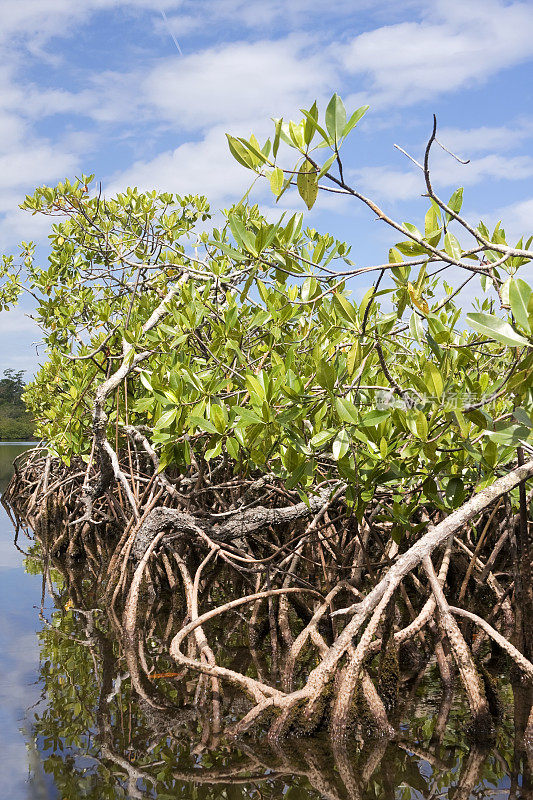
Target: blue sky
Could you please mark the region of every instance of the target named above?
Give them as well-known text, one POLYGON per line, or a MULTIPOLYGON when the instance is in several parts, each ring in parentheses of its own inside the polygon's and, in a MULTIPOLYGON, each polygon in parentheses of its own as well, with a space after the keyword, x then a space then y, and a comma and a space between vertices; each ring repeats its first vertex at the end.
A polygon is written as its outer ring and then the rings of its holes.
MULTIPOLYGON (((323 108, 334 90, 342 94, 349 111, 367 102, 372 108, 346 148, 345 165, 354 184, 377 200, 397 219, 417 222, 424 210, 422 182, 414 166, 392 146, 397 143, 419 158, 436 112, 442 142, 472 162, 463 167, 443 152, 434 154, 435 185, 448 197, 459 184, 465 186, 465 211, 474 220, 503 221, 511 239, 533 231, 532 70, 533 3, 498 0, 410 0, 401 3, 377 0, 113 0, 0 0, 2 27, 0 34, 0 245, 2 252, 16 252, 17 241, 31 239, 46 244, 47 222, 20 212, 16 206, 36 186, 93 171, 109 193, 130 186, 207 194, 214 208, 227 206, 247 189, 250 174, 236 164, 227 151, 224 134, 268 136, 271 116, 295 116, 316 98, 323 108)), ((357 264, 381 263, 394 236, 367 212, 350 201, 324 196, 308 216, 309 224, 350 241, 357 264)), ((32 343, 40 336, 22 310, 0 314, 1 366, 33 371, 39 361, 32 343)), ((284 208, 302 209, 298 197, 284 195, 284 208)), ((267 207, 273 205, 266 189, 259 189, 254 197, 267 207)))

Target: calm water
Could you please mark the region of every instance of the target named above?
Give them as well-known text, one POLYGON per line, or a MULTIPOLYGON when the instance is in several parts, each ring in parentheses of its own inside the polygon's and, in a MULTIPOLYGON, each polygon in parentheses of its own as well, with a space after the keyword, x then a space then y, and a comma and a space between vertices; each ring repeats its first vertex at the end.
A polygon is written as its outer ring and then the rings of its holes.
MULTIPOLYGON (((250 742, 238 748, 221 745, 215 752, 198 745, 198 730, 194 716, 186 707, 172 715, 157 715, 132 695, 122 655, 103 611, 91 618, 97 622, 89 631, 88 617, 70 610, 73 590, 55 575, 54 599, 47 598, 44 611, 52 626, 39 620, 42 581, 37 557, 26 558, 13 544, 14 529, 5 511, 0 507, 0 800, 55 800, 143 798, 198 800, 321 800, 382 800, 415 800, 449 798, 454 800, 532 798, 531 789, 520 790, 522 781, 513 751, 513 726, 509 713, 502 721, 495 747, 490 751, 473 748, 466 737, 467 714, 459 702, 452 708, 449 729, 437 746, 431 739, 440 693, 431 677, 414 694, 404 740, 353 745, 348 752, 333 754, 325 740, 287 742, 275 751, 263 742, 250 742)), ((0 492, 10 477, 12 459, 26 448, 23 444, 0 444, 0 492)), ((26 550, 34 545, 22 534, 19 545, 26 550)), ((410 688, 406 685, 401 694, 407 698, 410 688)))
MULTIPOLYGON (((38 682, 39 660, 39 644, 36 633, 40 630, 39 611, 41 592, 41 576, 27 574, 24 567, 24 556, 13 544, 14 530, 6 511, 0 505, 0 767, 0 797, 21 800, 53 798, 57 796, 51 781, 45 778, 38 750, 31 745, 32 706, 39 702, 42 689, 38 682)), ((0 493, 12 474, 12 460, 29 446, 21 443, 11 444, 1 443, 0 448, 0 493)), ((19 543, 24 549, 28 540, 19 543)))

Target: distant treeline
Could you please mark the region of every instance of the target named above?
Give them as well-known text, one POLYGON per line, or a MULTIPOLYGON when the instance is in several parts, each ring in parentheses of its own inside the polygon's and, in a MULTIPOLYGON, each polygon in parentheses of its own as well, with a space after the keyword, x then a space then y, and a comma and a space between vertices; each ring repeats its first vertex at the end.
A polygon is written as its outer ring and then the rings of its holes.
POLYGON ((23 379, 24 371, 16 371, 12 369, 6 369, 3 373, 4 377, 0 379, 0 441, 14 441, 31 440, 33 436, 33 420, 26 410, 22 397, 25 386, 23 379))

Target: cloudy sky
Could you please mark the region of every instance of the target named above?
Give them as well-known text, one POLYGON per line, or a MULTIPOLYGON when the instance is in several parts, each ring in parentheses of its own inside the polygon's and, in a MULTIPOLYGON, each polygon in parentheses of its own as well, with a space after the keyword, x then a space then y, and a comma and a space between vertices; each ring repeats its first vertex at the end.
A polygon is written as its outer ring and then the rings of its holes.
MULTIPOLYGON (((223 134, 268 136, 271 116, 298 116, 298 109, 318 99, 323 108, 334 90, 342 94, 349 111, 365 103, 372 106, 346 151, 345 162, 353 183, 382 203, 397 219, 416 221, 423 212, 422 185, 415 167, 392 146, 397 143, 419 158, 431 127, 432 113, 437 113, 441 141, 471 162, 463 167, 443 152, 435 155, 435 184, 448 196, 459 185, 465 186, 465 208, 473 219, 503 220, 511 237, 533 232, 532 82, 533 3, 495 0, 267 0, 0 0, 1 25, 0 36, 0 245, 2 252, 15 252, 19 240, 46 242, 47 222, 20 212, 16 206, 36 186, 93 171, 109 193, 130 186, 207 194, 213 207, 227 206, 248 187, 249 174, 231 160, 223 134)), ((322 198, 309 216, 309 224, 352 242, 354 259, 361 265, 383 261, 392 238, 388 231, 354 203, 322 198)), ((35 370, 38 333, 21 311, 0 314, 3 367, 35 370)), ((284 197, 286 207, 301 208, 298 197, 284 197)), ((270 205, 268 195, 259 189, 256 199, 270 205)))

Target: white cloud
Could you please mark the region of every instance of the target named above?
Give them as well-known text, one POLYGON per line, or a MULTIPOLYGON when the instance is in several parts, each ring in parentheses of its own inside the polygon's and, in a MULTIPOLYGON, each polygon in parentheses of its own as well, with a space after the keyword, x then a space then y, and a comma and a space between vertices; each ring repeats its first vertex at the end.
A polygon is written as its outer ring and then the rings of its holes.
MULTIPOLYGON (((493 210, 489 210, 489 212, 481 215, 487 224, 494 225, 501 220, 507 237, 507 241, 511 243, 516 243, 522 236, 526 242, 528 238, 533 235, 533 198, 527 198, 493 210)), ((530 281, 533 280, 533 266, 529 264, 522 268, 521 276, 530 281)))
POLYGON ((77 157, 47 143, 40 143, 30 147, 12 151, 0 156, 0 190, 26 186, 32 187, 57 178, 72 174, 77 167, 78 161, 77 157))
POLYGON ((497 126, 485 126, 468 129, 462 129, 450 127, 441 128, 438 132, 438 138, 448 149, 465 159, 476 153, 487 151, 493 152, 511 150, 533 136, 533 120, 527 119, 519 119, 513 124, 497 126))
MULTIPOLYGON (((201 140, 184 143, 172 150, 167 150, 150 159, 140 159, 122 172, 113 176, 107 189, 111 193, 130 185, 183 193, 205 193, 214 206, 238 199, 250 185, 253 176, 233 160, 228 150, 225 132, 229 131, 235 135, 248 135, 252 130, 258 137, 270 135, 272 129, 271 116, 299 114, 299 107, 310 102, 335 82, 334 72, 322 53, 314 51, 309 37, 290 37, 276 41, 244 42, 208 49, 184 58, 175 57, 162 61, 140 83, 135 114, 161 125, 164 119, 169 127, 204 131, 201 140)), ((113 114, 114 104, 110 102, 109 107, 113 114)))
MULTIPOLYGON (((4 44, 2 51, 3 60, 0 69, 0 125, 2 132, 0 147, 0 211, 4 216, 0 223, 0 248, 10 251, 20 237, 27 241, 44 232, 45 228, 41 220, 36 217, 23 216, 18 207, 27 192, 32 191, 36 185, 55 182, 73 174, 78 168, 81 149, 87 142, 87 137, 77 137, 75 130, 63 130, 51 140, 36 131, 34 124, 56 110, 72 110, 81 102, 69 93, 53 88, 42 91, 34 84, 27 84, 20 78, 16 68, 17 55, 13 56, 4 44)), ((7 13, 7 23, 11 17, 7 13)))
MULTIPOLYGON (((195 0, 184 0, 177 13, 168 15, 168 26, 174 35, 179 36, 213 25, 230 22, 235 26, 235 22, 252 30, 262 30, 277 25, 283 29, 300 30, 316 26, 325 21, 331 25, 340 18, 353 17, 371 9, 373 16, 381 20, 395 18, 404 14, 414 8, 418 9, 422 4, 422 0, 404 0, 400 5, 394 0, 336 0, 335 4, 328 0, 261 0, 204 0, 200 3, 195 0)), ((164 35, 166 28, 165 20, 156 19, 155 28, 164 35)))
MULTIPOLYGON (((441 151, 436 151, 436 156, 433 160, 431 171, 433 187, 438 194, 441 187, 451 188, 473 186, 489 179, 493 181, 511 181, 522 180, 533 177, 533 158, 527 155, 510 157, 499 154, 490 154, 471 160, 465 166, 441 151)), ((414 166, 408 170, 400 170, 384 166, 368 167, 351 171, 350 176, 362 190, 372 195, 393 201, 413 199, 427 192, 422 172, 414 166)))
POLYGON ((235 162, 229 153, 223 128, 216 127, 210 130, 203 140, 196 142, 188 142, 171 151, 165 152, 148 161, 139 161, 123 172, 114 176, 106 188, 107 195, 122 191, 128 186, 137 186, 141 189, 155 189, 182 194, 206 194, 213 207, 243 194, 253 179, 253 175, 235 162))
POLYGON ((30 380, 37 372, 45 360, 43 353, 45 349, 41 348, 40 355, 34 351, 33 340, 18 340, 13 342, 9 352, 2 358, 2 364, 4 368, 11 368, 17 371, 24 370, 26 379, 30 380))
POLYGON ((442 185, 451 186, 458 184, 466 186, 476 184, 487 178, 498 180, 522 180, 533 176, 533 158, 527 155, 522 156, 508 157, 496 154, 491 154, 470 161, 466 166, 450 159, 447 164, 441 158, 433 171, 434 178, 442 185))
POLYGON ((0 210, 4 212, 0 224, 0 252, 5 253, 18 254, 20 241, 31 241, 40 243, 47 242, 46 238, 50 231, 51 219, 43 215, 33 215, 21 210, 18 206, 23 198, 20 192, 13 193, 0 193, 0 210))
POLYGON ((423 190, 423 179, 417 171, 407 172, 381 166, 379 167, 366 167, 358 170, 350 171, 350 177, 355 185, 365 193, 375 197, 385 198, 389 200, 406 200, 420 195, 423 190))
POLYGON ((54 36, 63 36, 70 33, 70 26, 86 21, 95 12, 122 8, 136 10, 151 10, 158 13, 162 10, 173 10, 182 5, 181 0, 84 0, 84 2, 72 2, 72 0, 19 0, 11 2, 5 0, 2 4, 2 36, 6 38, 16 35, 28 40, 34 37, 41 43, 54 36))
POLYGON ((159 16, 154 19, 154 30, 164 38, 169 35, 179 38, 196 31, 202 27, 202 19, 198 15, 183 13, 179 13, 170 17, 166 16, 166 18, 159 16))
POLYGON ((3 252, 11 252, 21 239, 25 241, 39 241, 46 237, 50 227, 50 219, 39 215, 31 215, 18 207, 28 192, 32 192, 37 185, 52 184, 67 177, 72 177, 79 169, 79 159, 76 153, 63 148, 61 144, 53 145, 43 140, 34 140, 29 136, 25 145, 21 143, 12 149, 8 148, 0 154, 0 211, 3 215, 0 221, 0 247, 3 252))
POLYGON ((16 146, 20 141, 25 132, 25 123, 17 115, 10 113, 4 109, 0 109, 0 129, 2 132, 2 144, 4 148, 9 147, 16 146))
POLYGON ((27 379, 35 372, 40 359, 34 345, 42 339, 42 333, 35 323, 27 315, 20 307, 10 311, 1 311, 0 316, 0 342, 2 346, 2 354, 1 369, 12 368, 16 370, 25 370, 27 379))
POLYGON ((502 209, 498 213, 514 221, 514 224, 529 235, 533 234, 533 197, 513 204, 502 209))
POLYGON ((531 58, 531 31, 533 27, 533 6, 529 3, 516 2, 508 4, 494 0, 436 0, 428 6, 425 20, 418 22, 404 22, 394 25, 384 26, 356 36, 351 43, 338 50, 338 56, 348 73, 368 75, 375 106, 408 105, 482 82, 500 70, 531 58))
POLYGON ((29 331, 37 333, 38 329, 33 321, 29 316, 19 309, 17 309, 10 311, 3 311, 0 315, 0 335, 24 332, 29 331))
POLYGON ((218 124, 226 124, 249 119, 262 120, 273 114, 277 116, 297 112, 300 103, 309 101, 335 83, 336 75, 333 65, 325 59, 324 54, 315 51, 314 43, 308 37, 291 37, 275 41, 266 40, 253 43, 241 42, 208 49, 184 58, 170 58, 157 65, 142 83, 141 88, 147 104, 156 108, 159 116, 171 121, 183 129, 199 129, 218 124))

